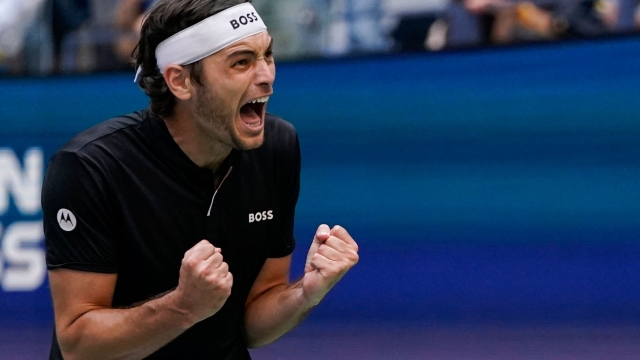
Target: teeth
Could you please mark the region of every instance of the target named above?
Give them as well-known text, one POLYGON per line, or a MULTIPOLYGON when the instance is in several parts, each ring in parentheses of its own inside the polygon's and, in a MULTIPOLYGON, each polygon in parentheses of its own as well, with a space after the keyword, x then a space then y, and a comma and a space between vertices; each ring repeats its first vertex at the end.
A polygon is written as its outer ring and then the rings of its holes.
POLYGON ((266 97, 261 97, 253 100, 248 103, 252 104, 259 103, 264 103, 268 101, 269 100, 269 96, 264 96, 266 97))

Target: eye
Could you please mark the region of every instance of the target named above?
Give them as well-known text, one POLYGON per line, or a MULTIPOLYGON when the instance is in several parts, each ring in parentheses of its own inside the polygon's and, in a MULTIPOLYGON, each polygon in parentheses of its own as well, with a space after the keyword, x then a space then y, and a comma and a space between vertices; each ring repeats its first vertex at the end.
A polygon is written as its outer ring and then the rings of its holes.
POLYGON ((271 60, 273 57, 273 50, 270 49, 266 51, 264 57, 266 58, 264 59, 271 60))
POLYGON ((242 59, 240 60, 239 60, 234 63, 233 63, 232 67, 244 66, 248 65, 248 60, 246 59, 242 59))

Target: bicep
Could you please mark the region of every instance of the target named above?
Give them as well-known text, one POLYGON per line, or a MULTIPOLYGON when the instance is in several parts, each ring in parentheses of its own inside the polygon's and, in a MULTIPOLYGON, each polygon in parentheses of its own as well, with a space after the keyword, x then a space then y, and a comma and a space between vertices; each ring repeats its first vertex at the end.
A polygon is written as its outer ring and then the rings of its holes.
POLYGON ((62 335, 71 329, 72 325, 81 317, 88 312, 93 310, 110 308, 112 304, 112 300, 117 278, 117 274, 110 274, 73 270, 61 268, 49 271, 49 280, 53 302, 55 317, 55 324, 59 335, 62 335))
POLYGON ((74 153, 60 152, 52 157, 43 183, 42 196, 43 225, 46 241, 46 259, 49 270, 61 268, 71 268, 84 271, 100 273, 115 273, 118 269, 117 236, 118 224, 114 219, 111 209, 111 198, 107 185, 109 181, 102 173, 108 170, 98 169, 96 164, 81 159, 74 153))
POLYGON ((268 258, 265 262, 260 271, 249 293, 246 304, 247 306, 263 294, 274 288, 282 286, 287 286, 289 282, 289 276, 291 261, 291 255, 278 258, 268 258))

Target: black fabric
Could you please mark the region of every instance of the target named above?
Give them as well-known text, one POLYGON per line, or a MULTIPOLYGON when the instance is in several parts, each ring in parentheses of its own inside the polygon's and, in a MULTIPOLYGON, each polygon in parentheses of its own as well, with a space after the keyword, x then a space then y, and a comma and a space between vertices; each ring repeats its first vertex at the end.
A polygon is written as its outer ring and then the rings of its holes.
MULTIPOLYGON (((119 274, 113 300, 113 307, 127 307, 177 287, 181 260, 185 252, 204 238, 220 248, 234 278, 231 296, 218 313, 194 326, 152 355, 150 359, 248 359, 249 355, 242 338, 244 306, 249 291, 266 259, 292 254, 295 244, 293 229, 294 213, 299 191, 300 159, 298 139, 293 127, 283 120, 268 114, 265 120, 265 142, 260 148, 249 151, 232 151, 219 173, 222 177, 229 171, 228 176, 220 186, 212 206, 211 202, 215 189, 213 172, 196 166, 181 150, 170 135, 164 122, 144 110, 102 123, 78 135, 63 147, 51 158, 43 186, 42 200, 48 269, 67 268, 76 270, 119 274), (68 209, 76 217, 75 229, 64 231, 57 221, 60 208, 68 209)), ((54 338, 50 359, 58 359, 58 345, 54 338)))

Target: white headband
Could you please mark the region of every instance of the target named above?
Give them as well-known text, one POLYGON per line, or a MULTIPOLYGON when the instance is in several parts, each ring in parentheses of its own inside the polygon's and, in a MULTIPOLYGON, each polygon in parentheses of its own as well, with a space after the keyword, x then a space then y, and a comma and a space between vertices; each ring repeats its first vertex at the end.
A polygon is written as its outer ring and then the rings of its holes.
MULTIPOLYGON (((250 3, 244 3, 227 9, 209 17, 175 34, 161 42, 157 47, 155 53, 158 67, 162 74, 168 65, 187 65, 202 59, 217 52, 234 43, 251 36, 267 30, 266 26, 250 3)), ((136 83, 141 70, 139 66, 134 81, 136 83)))

